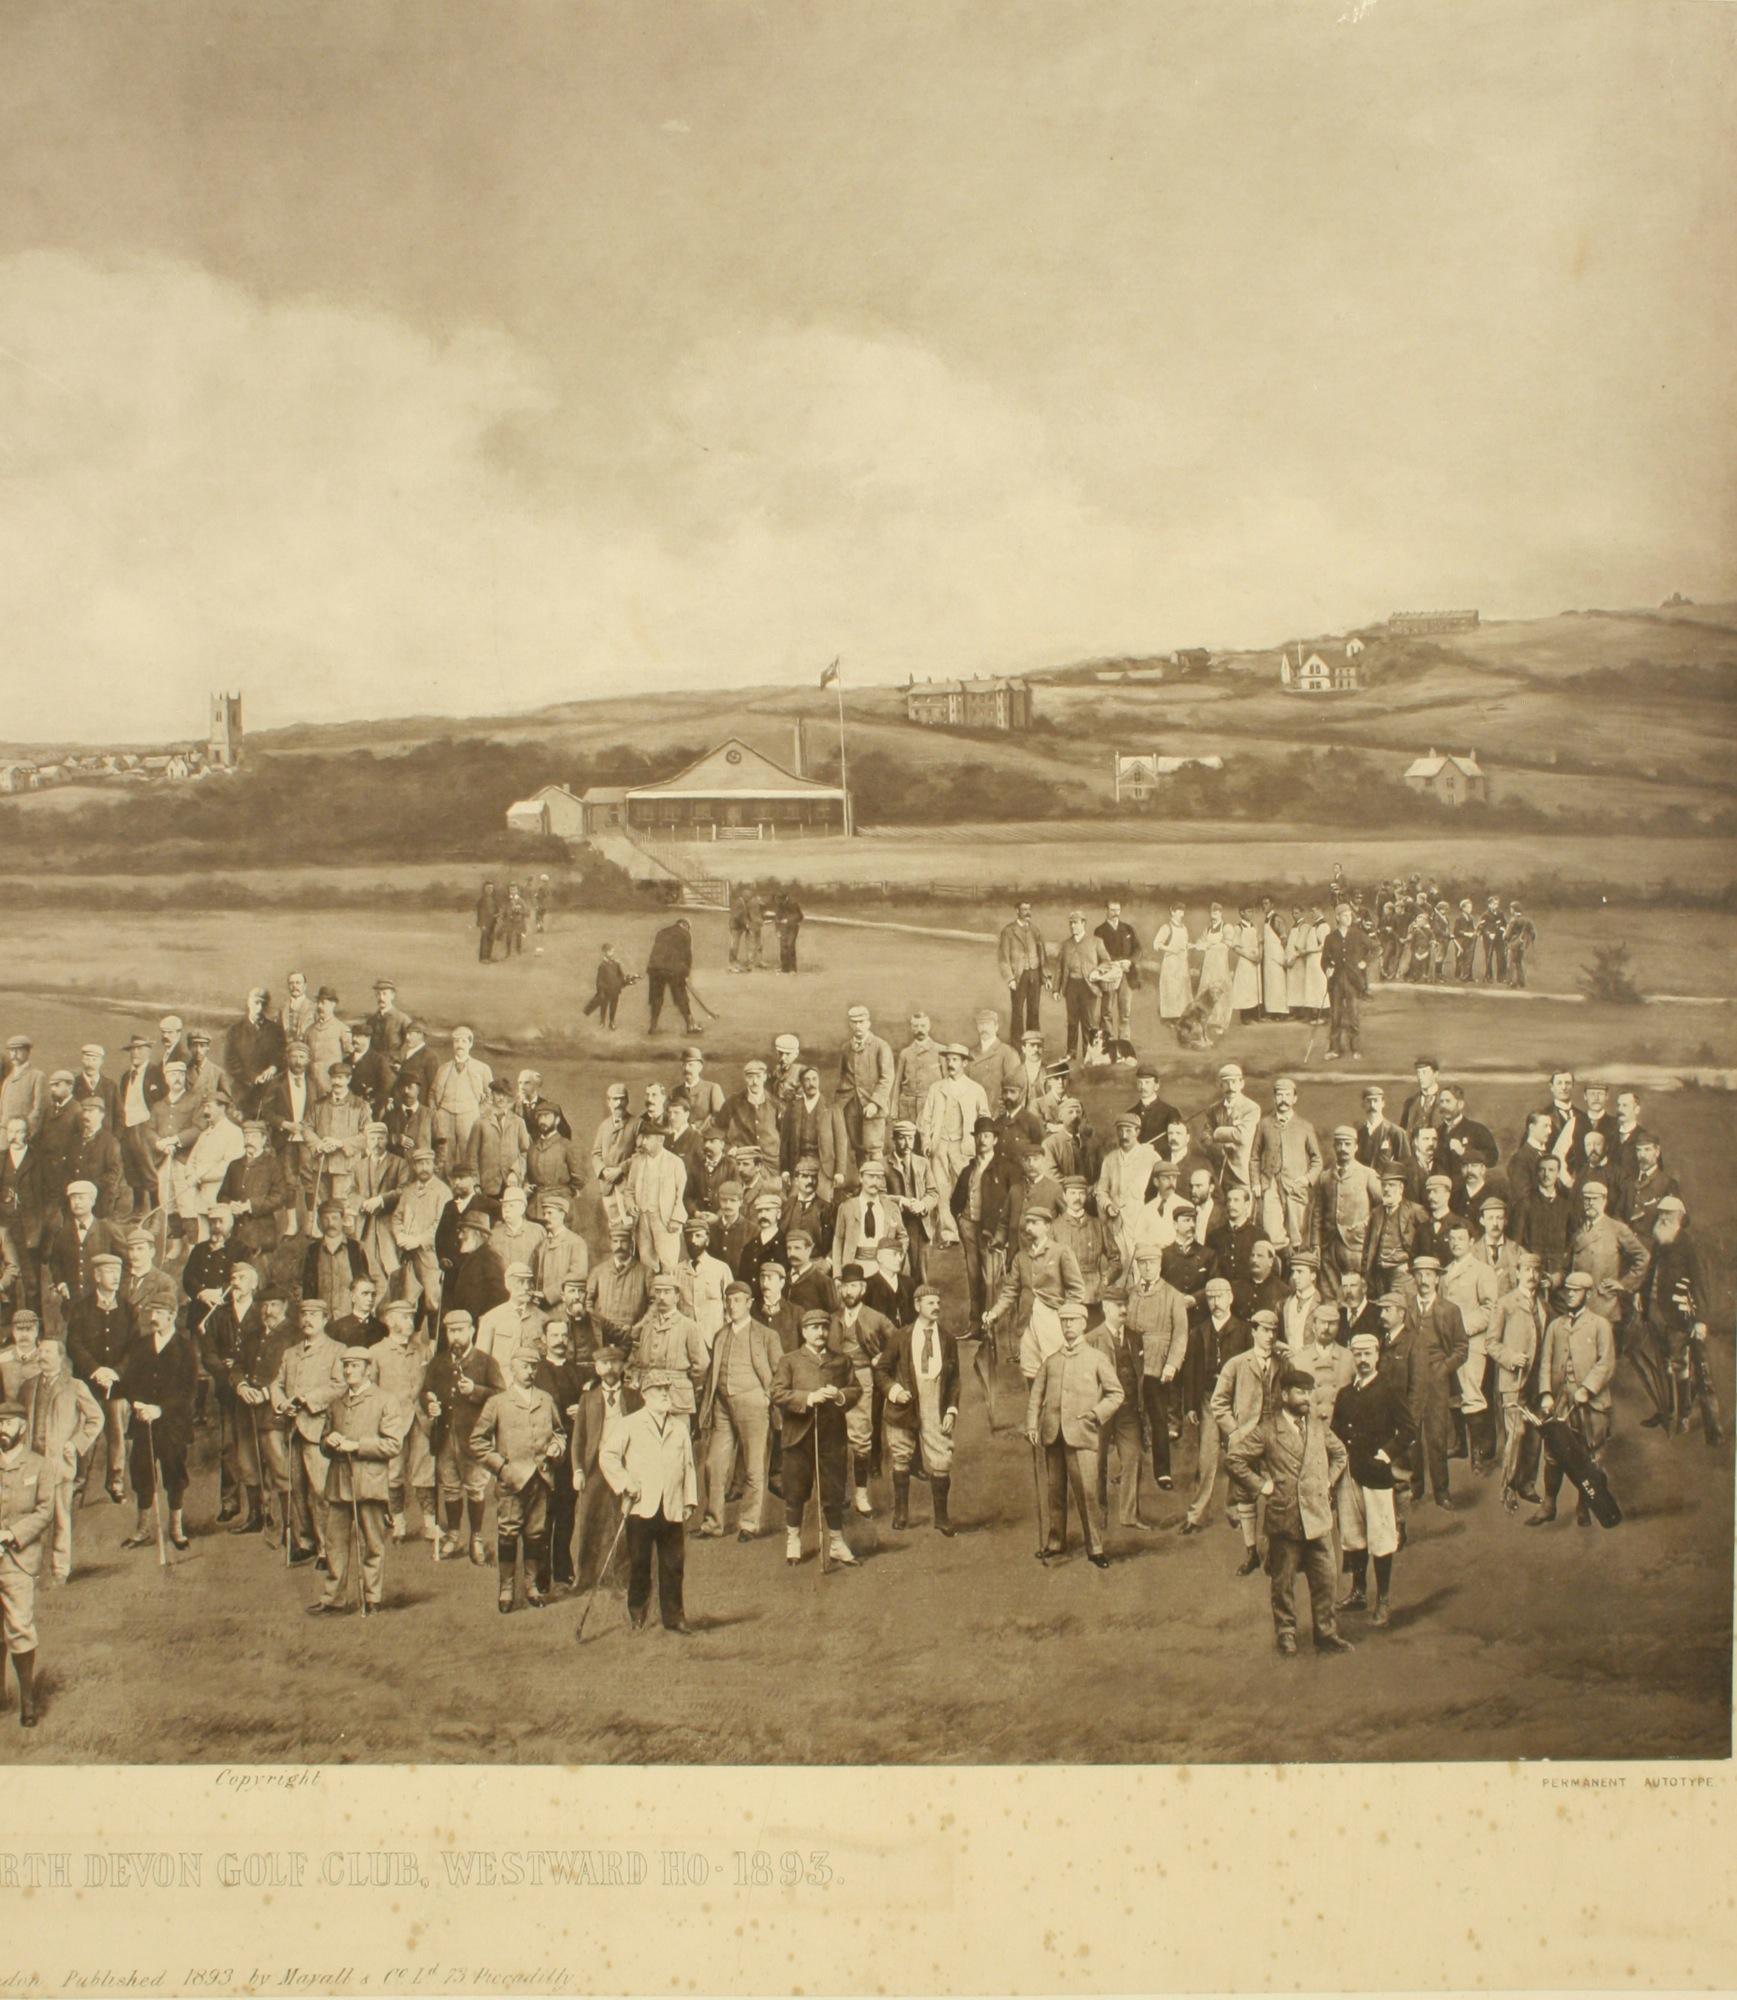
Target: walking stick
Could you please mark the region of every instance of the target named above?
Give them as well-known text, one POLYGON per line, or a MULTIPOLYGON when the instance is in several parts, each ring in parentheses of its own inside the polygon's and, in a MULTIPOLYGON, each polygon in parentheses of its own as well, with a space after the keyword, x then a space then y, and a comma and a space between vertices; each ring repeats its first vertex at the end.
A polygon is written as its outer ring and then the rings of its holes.
POLYGON ((285 1569, 293 1568, 293 1524, 295 1513, 294 1505, 299 1441, 292 1408, 290 1422, 285 1429, 286 1463, 286 1492, 284 1534, 285 1569))
POLYGON ((994 1385, 995 1363, 992 1342, 986 1335, 976 1340, 973 1367, 984 1392, 988 1424, 992 1435, 998 1434, 994 1385))
POLYGON ((624 1532, 631 1504, 624 1495, 616 1531, 590 1594, 584 1607, 575 1634, 575 1643, 581 1642, 588 1618, 611 1567, 624 1532))
POLYGON ((358 1462, 355 1454, 349 1454, 353 1533, 350 1554, 350 1565, 355 1575, 357 1596, 364 1623, 370 1613, 365 1593, 365 1582, 362 1572, 362 1560, 363 1548, 357 1476, 358 1462))
POLYGON ((814 1455, 814 1485, 819 1537, 821 1569, 823 1576, 830 1573, 829 1549, 821 1484, 821 1469, 818 1410, 814 1410, 812 1424, 814 1455))
POLYGON ((248 1407, 255 1452, 255 1472, 260 1484, 262 1520, 267 1529, 274 1528, 275 1522, 271 1491, 266 1479, 266 1467, 259 1428, 257 1405, 249 1403, 248 1407))
POLYGON ((1050 1539, 1050 1527, 1048 1511, 1047 1476, 1042 1446, 1034 1441, 1031 1445, 1031 1450, 1039 1539, 1037 1553, 1040 1557, 1047 1552, 1050 1539))
POLYGON ((160 1569, 166 1570, 170 1567, 164 1517, 161 1474, 154 1438, 154 1420, 142 1419, 145 1423, 153 1483, 153 1511, 160 1569))

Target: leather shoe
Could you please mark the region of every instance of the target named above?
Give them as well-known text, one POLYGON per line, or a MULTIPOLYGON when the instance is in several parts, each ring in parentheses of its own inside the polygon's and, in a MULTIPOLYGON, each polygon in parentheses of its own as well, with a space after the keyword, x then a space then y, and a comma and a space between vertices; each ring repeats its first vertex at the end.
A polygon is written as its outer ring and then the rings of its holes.
POLYGON ((1542 1508, 1527 1518, 1525 1525, 1529 1527, 1537 1526, 1553 1521, 1555 1517, 1555 1508, 1542 1508))
POLYGON ((1294 1658, 1297 1654, 1297 1643, 1294 1635, 1290 1633, 1285 1633, 1278 1636, 1276 1642, 1276 1648, 1279 1655, 1285 1658, 1294 1658))
POLYGON ((1316 1635, 1314 1645, 1317 1652, 1328 1654, 1349 1654, 1355 1650, 1353 1644, 1336 1634, 1316 1635))
POLYGON ((1239 1577, 1253 1574, 1258 1571, 1261 1565, 1258 1551, 1250 1548, 1235 1573, 1239 1577))
POLYGON ((1435 1507, 1444 1511, 1454 1511, 1454 1503, 1449 1496, 1443 1495, 1435 1497, 1433 1503, 1435 1507))
POLYGON ((342 1616, 347 1614, 349 1607, 345 1605, 328 1604, 323 1601, 317 1601, 305 1607, 305 1615, 312 1617, 327 1615, 332 1616, 342 1616))
POLYGON ((752 1531, 739 1530, 736 1537, 739 1543, 749 1543, 758 1538, 752 1531))
POLYGON ((682 1619, 665 1625, 664 1630, 676 1636, 691 1636, 693 1629, 686 1620, 682 1619))
POLYGON ((1179 1531, 1182 1536, 1189 1536, 1202 1532, 1202 1524, 1187 1518, 1185 1518, 1180 1525, 1179 1531))
POLYGON ((1102 1553, 1092 1553, 1088 1555, 1089 1562, 1096 1568, 1101 1570, 1106 1569, 1110 1566, 1110 1561, 1107 1555, 1102 1553))

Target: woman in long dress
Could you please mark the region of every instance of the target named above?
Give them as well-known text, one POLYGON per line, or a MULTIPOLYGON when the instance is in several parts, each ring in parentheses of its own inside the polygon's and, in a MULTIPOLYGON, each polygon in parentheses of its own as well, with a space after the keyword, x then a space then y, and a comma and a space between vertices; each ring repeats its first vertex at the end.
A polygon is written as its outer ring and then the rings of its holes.
POLYGON ((1323 962, 1323 949, 1331 927, 1319 905, 1312 908, 1309 921, 1305 928, 1303 967, 1303 1006, 1315 1019, 1324 1016, 1328 1006, 1328 991, 1323 962))
POLYGON ((1264 906, 1262 922, 1262 1009, 1267 1018, 1287 1018, 1289 1013, 1286 968, 1286 929, 1279 911, 1269 903, 1264 906))
POLYGON ((1304 955, 1306 946, 1307 928, 1300 909, 1293 907, 1285 947, 1287 999, 1289 1011, 1302 1014, 1306 1007, 1304 996, 1304 955))
POLYGON ((1157 990, 1158 1013, 1162 1022, 1172 1022, 1179 1019, 1190 1005, 1191 993, 1188 968, 1190 943, 1182 906, 1173 906, 1167 922, 1159 928, 1153 939, 1153 948, 1160 956, 1157 990))
POLYGON ((1231 957, 1232 935, 1225 925, 1222 905, 1214 902, 1210 907, 1209 922, 1199 941, 1201 961, 1195 998, 1207 1015, 1209 1031, 1216 1037, 1228 1026, 1232 1010, 1231 987, 1231 957))
POLYGON ((1232 971, 1230 1006, 1246 1025, 1260 1009, 1260 967, 1261 953, 1260 932, 1245 906, 1238 911, 1238 924, 1231 936, 1232 971))

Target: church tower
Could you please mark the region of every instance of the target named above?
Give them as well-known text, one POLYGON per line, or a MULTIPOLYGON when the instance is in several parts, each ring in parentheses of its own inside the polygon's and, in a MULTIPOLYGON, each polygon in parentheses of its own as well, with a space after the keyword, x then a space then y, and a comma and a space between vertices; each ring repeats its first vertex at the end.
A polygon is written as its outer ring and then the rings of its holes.
POLYGON ((214 768, 233 769, 240 764, 243 732, 241 694, 213 693, 210 701, 211 715, 207 762, 214 768))

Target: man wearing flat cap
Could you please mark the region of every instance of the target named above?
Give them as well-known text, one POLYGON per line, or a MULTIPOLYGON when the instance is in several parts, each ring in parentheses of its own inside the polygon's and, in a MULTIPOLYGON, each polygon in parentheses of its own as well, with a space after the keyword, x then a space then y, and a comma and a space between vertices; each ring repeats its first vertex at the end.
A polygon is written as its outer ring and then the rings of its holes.
POLYGON ((1088 933, 1085 912, 1076 909, 1068 914, 1068 936, 1062 942, 1054 963, 1054 982, 1063 997, 1066 1010, 1065 1051, 1069 1057, 1084 1058, 1099 1020, 1101 987, 1112 967, 1112 958, 1100 936, 1088 933))
POLYGON ((234 1241, 237 1254, 255 1263, 262 1272, 270 1270, 279 1241, 281 1218, 293 1210, 293 1192, 280 1160, 269 1146, 269 1128, 263 1119, 250 1118, 241 1125, 243 1153, 229 1164, 218 1192, 218 1201, 234 1219, 234 1241))
POLYGON ((129 1232, 118 1222, 97 1217, 94 1210, 99 1191, 94 1183, 80 1180, 67 1185, 64 1211, 49 1225, 43 1256, 43 1305, 51 1330, 58 1330, 73 1302, 94 1290, 93 1259, 106 1252, 124 1253, 129 1232))
POLYGON ((74 1072, 63 1067, 51 1071, 48 1076, 46 1105, 42 1124, 34 1142, 42 1155, 51 1188, 59 1189, 72 1176, 71 1160, 80 1136, 80 1108, 73 1095, 74 1072))
POLYGON ((436 1244, 443 1217, 453 1198, 451 1189, 437 1176, 435 1151, 431 1145, 416 1146, 409 1155, 407 1176, 397 1189, 390 1209, 388 1223, 398 1255, 401 1293, 432 1324, 441 1306, 444 1277, 436 1244))
POLYGON ((258 1338, 261 1317, 255 1302, 261 1276, 252 1264, 236 1259, 225 1244, 226 1264, 208 1268, 210 1299, 190 1294, 188 1314, 189 1332, 219 1414, 219 1523, 242 1516, 244 1500, 248 1519, 256 1530, 261 1522, 259 1483, 244 1476, 240 1431, 243 1411, 236 1397, 243 1349, 258 1338))
POLYGON ((1336 1296, 1337 1280, 1343 1273, 1363 1267, 1370 1225, 1383 1206, 1381 1177, 1357 1161, 1357 1131, 1349 1123, 1334 1128, 1331 1138, 1333 1159, 1314 1184, 1311 1198, 1314 1241, 1319 1248, 1322 1289, 1336 1296))
POLYGON ((739 1466, 744 1489, 738 1521, 738 1541, 753 1540, 760 1531, 766 1488, 772 1379, 782 1351, 776 1335, 754 1317, 752 1288, 746 1280, 729 1280, 724 1295, 725 1320, 713 1344, 699 1411, 699 1431, 704 1447, 702 1536, 721 1537, 726 1531, 725 1504, 733 1466, 739 1466))
POLYGON ((246 996, 243 1016, 231 1024, 224 1042, 224 1063, 238 1110, 246 1117, 257 1117, 265 1091, 281 1075, 284 1059, 285 1037, 281 1024, 269 1015, 269 993, 264 986, 254 986, 246 996))
POLYGON ((541 1358, 537 1345, 525 1344, 515 1349, 507 1368, 508 1384, 484 1402, 472 1438, 472 1451, 496 1477, 498 1610, 505 1615, 514 1609, 519 1559, 523 1553, 526 1603, 538 1610, 547 1603, 552 1587, 552 1555, 550 1543, 550 1489, 555 1465, 567 1457, 568 1443, 563 1420, 551 1396, 535 1382, 541 1358))
POLYGON ((37 1723, 34 1682, 37 1635, 34 1616, 36 1582, 54 1510, 53 1476, 45 1460, 26 1444, 26 1413, 19 1403, 9 1398, 0 1404, 0 1641, 10 1655, 19 1686, 21 1726, 32 1729, 37 1723))
POLYGON ((107 1054, 105 1046, 92 1042, 82 1045, 79 1054, 79 1069, 74 1078, 73 1097, 79 1104, 94 1097, 103 1104, 106 1127, 112 1132, 118 1127, 120 1103, 117 1085, 104 1071, 107 1054))
POLYGON ((93 1095, 77 1102, 78 1129, 66 1161, 66 1181, 80 1180, 92 1182, 99 1189, 95 1209, 96 1215, 122 1221, 131 1214, 132 1196, 120 1143, 106 1125, 107 1114, 102 1098, 93 1095))
POLYGON ((366 1615, 382 1609, 384 1555, 388 1536, 388 1465, 404 1446, 404 1428, 400 1404, 377 1387, 369 1349, 353 1346, 341 1350, 342 1391, 327 1408, 319 1447, 327 1462, 324 1493, 327 1528, 328 1577, 320 1599, 308 1607, 309 1616, 347 1612, 352 1562, 360 1562, 361 1595, 366 1615))
POLYGON ((958 1243, 958 1232, 951 1201, 954 1185, 973 1157, 976 1123, 990 1118, 990 1103, 980 1082, 965 1073, 968 1051, 963 1043, 938 1044, 941 1073, 925 1093, 917 1115, 924 1150, 934 1181, 938 1201, 937 1218, 941 1243, 946 1247, 958 1243))
POLYGON ((211 1056, 212 1038, 210 1031, 202 1027, 195 1027, 188 1031, 187 1087, 189 1094, 197 1098, 216 1096, 229 1103, 233 1096, 229 1078, 211 1056))
POLYGON ((288 1351, 298 1343, 301 1331, 291 1316, 288 1296, 280 1285, 264 1285, 250 1309, 242 1317, 238 1347, 226 1370, 235 1399, 237 1461, 246 1510, 229 1532, 243 1534, 288 1528, 285 1500, 289 1489, 289 1450, 296 1434, 287 1412, 280 1412, 273 1403, 273 1390, 288 1351))
POLYGON ((642 1407, 624 1416, 601 1440, 598 1463, 604 1483, 620 1497, 625 1520, 629 1573, 627 1604, 630 1628, 640 1632, 647 1623, 655 1551, 660 1618, 666 1631, 688 1633, 684 1599, 685 1523, 697 1504, 698 1492, 689 1423, 671 1406, 676 1395, 689 1384, 682 1373, 655 1368, 645 1371, 641 1382, 642 1407))
MULTIPOLYGON (((1600 1459, 1610 1434, 1613 1380, 1618 1351, 1610 1321, 1592 1309, 1596 1282, 1590 1273, 1578 1269, 1567 1272, 1562 1281, 1563 1310, 1547 1327, 1538 1377, 1539 1407, 1543 1416, 1570 1422, 1595 1462, 1600 1459)), ((1543 1502, 1525 1524, 1533 1527, 1554 1520, 1563 1476, 1562 1466, 1553 1455, 1545 1453, 1543 1502)), ((1580 1526, 1590 1525, 1591 1512, 1583 1494, 1577 1503, 1576 1520, 1580 1526)))
POLYGON ((1123 1406, 1123 1389, 1116 1369, 1100 1348, 1085 1341, 1086 1307, 1077 1300, 1066 1300, 1060 1308, 1061 1341, 1030 1378, 1025 1423, 1026 1438, 1043 1451, 1047 1486, 1048 1536, 1042 1554, 1047 1558, 1065 1553, 1068 1502, 1070 1494, 1081 1521, 1089 1561, 1098 1569, 1109 1566, 1097 1502, 1097 1466, 1104 1428, 1123 1406))
POLYGON ((326 1460, 320 1451, 328 1409, 346 1389, 342 1348, 329 1337, 330 1310, 322 1297, 305 1297, 298 1306, 298 1341, 285 1349, 270 1388, 270 1405, 285 1430, 286 1491, 283 1502, 292 1567, 316 1558, 327 1570, 326 1460))
POLYGON ((633 1332, 649 1308, 651 1274, 636 1256, 633 1228, 618 1224, 610 1229, 610 1255, 593 1266, 585 1282, 584 1307, 597 1342, 613 1338, 625 1352, 632 1346, 633 1332))
MULTIPOLYGON (((1469 1341, 1459 1309, 1441 1293, 1442 1260, 1427 1253, 1414 1257, 1411 1270, 1416 1296, 1412 1317, 1417 1340, 1412 1410, 1423 1446, 1423 1459, 1434 1504, 1447 1511, 1453 1506, 1449 1493, 1449 1462, 1455 1435, 1457 1377, 1467 1358, 1469 1341)), ((1414 1499, 1424 1498, 1421 1476, 1414 1476, 1414 1499)))
POLYGON ((873 1032, 868 1008, 858 1003, 847 1010, 847 1037, 841 1052, 834 1095, 842 1114, 853 1157, 858 1163, 870 1154, 884 1152, 895 1084, 895 1060, 890 1044, 873 1032))
POLYGON ((510 1383, 512 1357, 522 1349, 540 1355, 543 1312, 533 1296, 534 1270, 529 1263, 518 1259, 505 1267, 508 1298, 484 1314, 476 1323, 476 1347, 494 1357, 504 1383, 510 1383))
POLYGON ((770 1402, 779 1414, 781 1431, 781 1477, 786 1516, 786 1562, 793 1565, 802 1560, 802 1525, 807 1503, 817 1484, 828 1562, 848 1567, 857 1563, 843 1536, 849 1453, 848 1416, 864 1395, 852 1358, 832 1345, 831 1315, 817 1308, 803 1313, 801 1345, 780 1357, 774 1372, 770 1402))
POLYGON ((651 1269, 673 1269, 680 1256, 682 1243, 682 1226, 686 1213, 687 1175, 682 1161, 664 1151, 664 1127, 657 1121, 641 1120, 635 1154, 621 1188, 629 1211, 635 1219, 639 1257, 651 1269))
POLYGON ((650 1280, 651 1307, 634 1328, 627 1378, 644 1393, 646 1375, 655 1372, 665 1379, 670 1408, 682 1419, 691 1418, 696 1411, 696 1394, 704 1381, 709 1359, 708 1347, 695 1321, 679 1310, 679 1282, 674 1270, 659 1270, 650 1280))
POLYGON ((473 1565, 484 1566, 488 1556, 483 1531, 491 1474, 473 1449, 476 1424, 484 1403, 505 1385, 495 1358, 476 1349, 471 1314, 452 1307, 442 1315, 442 1338, 430 1358, 419 1400, 429 1424, 430 1445, 434 1456, 441 1529, 438 1551, 442 1559, 458 1553, 460 1547, 461 1507, 468 1526, 469 1558, 473 1565))
MULTIPOLYGON (((123 1499, 128 1408, 118 1391, 120 1371, 137 1331, 132 1311, 120 1293, 123 1257, 112 1250, 93 1257, 93 1289, 89 1294, 72 1302, 65 1317, 69 1356, 75 1373, 89 1386, 104 1417, 105 1488, 113 1502, 123 1499)), ((94 1446, 81 1467, 79 1498, 95 1464, 97 1453, 94 1446)))
POLYGON ((51 1184, 41 1147, 30 1138, 25 1118, 16 1116, 0 1128, 0 1254, 0 1310, 11 1304, 40 1305, 51 1235, 62 1214, 63 1190, 51 1184))
POLYGON ((1115 1144, 1105 1152, 1099 1173, 1096 1191, 1098 1214, 1112 1233, 1116 1250, 1124 1265, 1132 1256, 1156 1165, 1155 1148, 1141 1141, 1139 1112, 1129 1108, 1115 1117, 1115 1144))
POLYGON ((48 1097, 47 1082, 43 1072, 32 1060, 32 1040, 27 1034, 13 1034, 6 1042, 4 1065, 0 1072, 0 1131, 11 1118, 21 1117, 25 1120, 28 1138, 36 1139, 46 1115, 48 1097))

